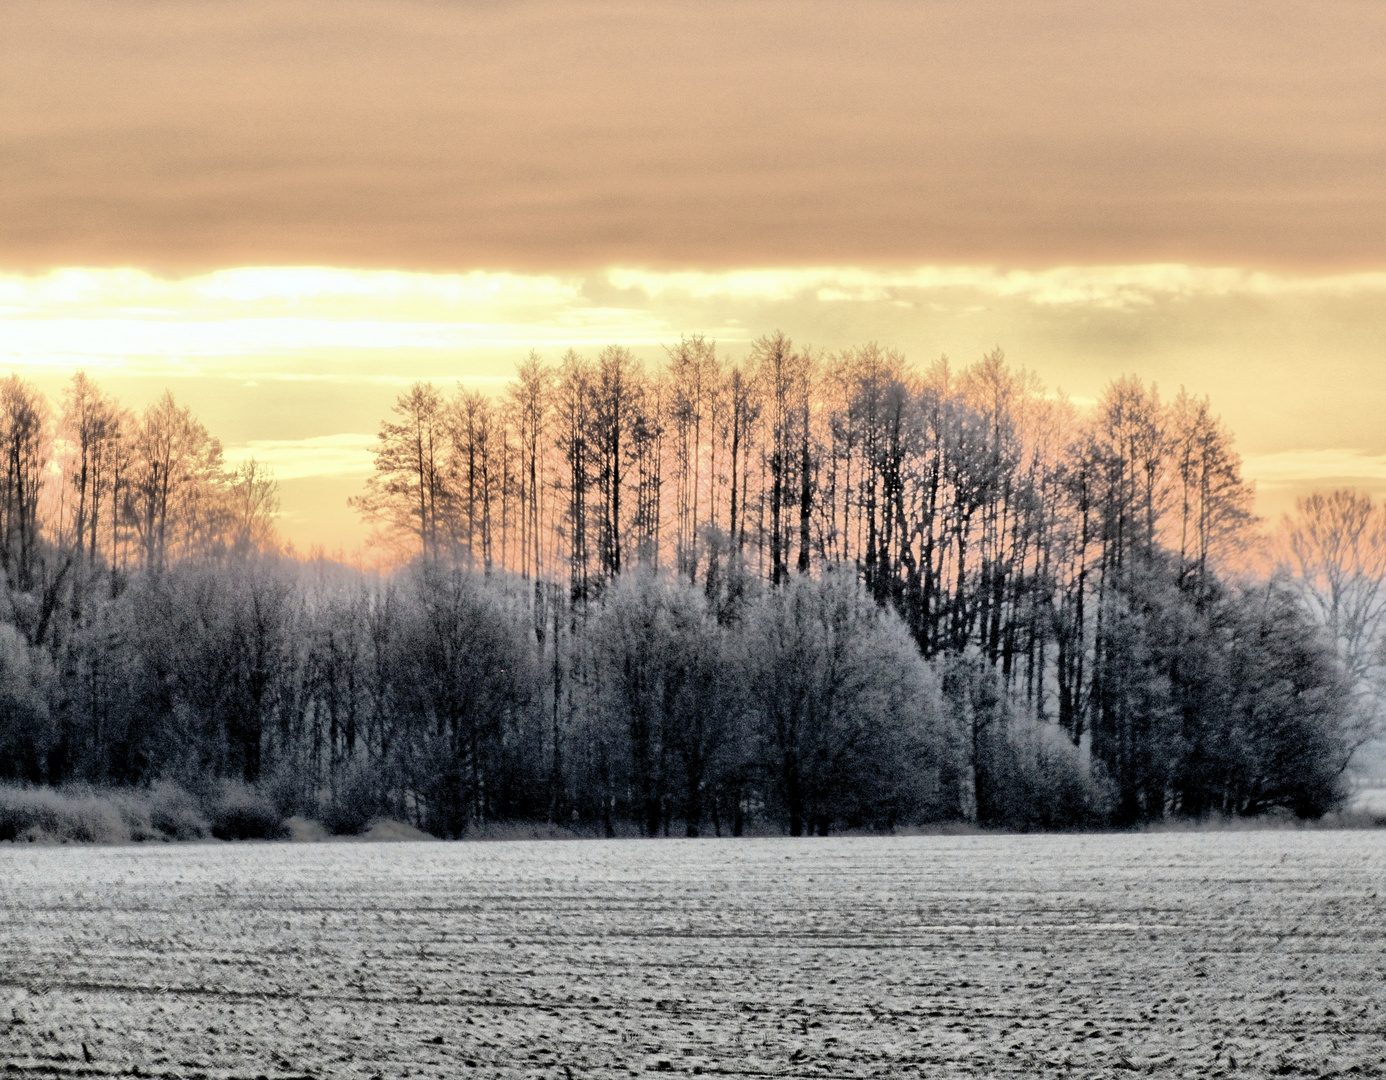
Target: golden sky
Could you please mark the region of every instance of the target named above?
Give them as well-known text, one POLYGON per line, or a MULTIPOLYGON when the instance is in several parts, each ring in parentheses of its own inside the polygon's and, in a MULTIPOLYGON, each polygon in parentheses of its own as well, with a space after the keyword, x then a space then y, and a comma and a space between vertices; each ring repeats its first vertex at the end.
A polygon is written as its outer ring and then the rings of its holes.
POLYGON ((78 364, 136 407, 169 385, 230 447, 272 462, 284 486, 284 531, 301 545, 354 546, 362 533, 344 504, 370 462, 364 448, 399 388, 413 377, 497 379, 523 354, 625 341, 652 360, 683 331, 715 335, 729 356, 774 327, 828 350, 876 338, 922 361, 943 353, 965 362, 994 346, 1080 399, 1126 371, 1208 395, 1236 433, 1269 514, 1310 485, 1348 482, 1386 491, 1386 5, 1371 3, 633 3, 273 2, 7 0, 0 8, 0 361, 56 390, 78 364))

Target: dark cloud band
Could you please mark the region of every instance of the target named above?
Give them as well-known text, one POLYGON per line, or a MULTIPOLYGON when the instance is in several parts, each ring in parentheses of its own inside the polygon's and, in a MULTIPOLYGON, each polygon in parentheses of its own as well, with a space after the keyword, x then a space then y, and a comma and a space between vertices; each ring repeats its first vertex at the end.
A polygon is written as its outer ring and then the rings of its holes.
POLYGON ((1378 5, 1017 3, 708 4, 352 2, 11 2, 0 12, 0 265, 17 270, 76 264, 138 264, 168 271, 263 263, 557 269, 621 262, 664 266, 979 260, 1029 264, 1166 260, 1243 265, 1366 267, 1386 262, 1386 141, 1378 117, 1386 92, 1386 9, 1378 5))

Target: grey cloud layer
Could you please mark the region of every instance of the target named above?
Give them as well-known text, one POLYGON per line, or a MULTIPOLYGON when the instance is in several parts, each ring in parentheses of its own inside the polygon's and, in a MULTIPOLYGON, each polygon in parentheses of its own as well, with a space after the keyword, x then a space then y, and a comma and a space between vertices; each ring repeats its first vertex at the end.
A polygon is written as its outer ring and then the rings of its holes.
POLYGON ((1006 3, 709 4, 352 2, 10 2, 0 12, 0 266, 25 270, 65 264, 139 264, 173 271, 271 262, 373 266, 566 268, 611 263, 718 266, 817 261, 1179 261, 1356 268, 1386 262, 1385 8, 1378 5, 1006 3))

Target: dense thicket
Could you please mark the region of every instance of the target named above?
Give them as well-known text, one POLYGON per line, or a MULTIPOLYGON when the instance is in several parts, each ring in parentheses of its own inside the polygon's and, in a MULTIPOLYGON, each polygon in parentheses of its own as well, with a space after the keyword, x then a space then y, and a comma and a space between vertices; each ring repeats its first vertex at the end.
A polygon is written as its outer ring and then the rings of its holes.
POLYGON ((9 584, 0 638, 0 778, 38 783, 178 781, 198 791, 232 777, 346 830, 388 813, 452 836, 483 822, 529 818, 650 834, 780 828, 796 834, 960 819, 1020 828, 1139 823, 1173 815, 1325 812, 1341 798, 1341 773, 1362 732, 1359 684, 1305 574, 1235 581, 1219 571, 1248 536, 1250 500, 1230 438, 1204 402, 1121 378, 1082 413, 995 354, 957 372, 942 360, 922 372, 875 345, 824 358, 774 334, 733 365, 701 338, 683 340, 656 371, 614 346, 591 362, 571 352, 553 369, 532 355, 500 397, 414 385, 379 434, 376 472, 356 504, 409 561, 387 576, 272 553, 273 483, 253 464, 228 474, 214 439, 168 397, 135 419, 78 375, 54 426, 40 397, 14 377, 4 387, 0 562, 9 584))

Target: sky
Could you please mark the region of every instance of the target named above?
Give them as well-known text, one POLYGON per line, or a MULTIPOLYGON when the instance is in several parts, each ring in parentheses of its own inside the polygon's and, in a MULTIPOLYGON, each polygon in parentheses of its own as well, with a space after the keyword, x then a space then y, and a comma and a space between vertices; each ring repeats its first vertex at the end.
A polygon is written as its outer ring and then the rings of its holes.
POLYGON ((56 393, 78 366, 137 409, 169 387, 238 455, 270 462, 282 484, 282 531, 301 550, 353 551, 366 533, 345 503, 370 469, 370 438, 396 395, 415 377, 496 387, 531 347, 550 357, 622 341, 653 362, 682 333, 707 333, 733 359, 774 328, 827 351, 876 339, 924 363, 942 354, 964 363, 995 347, 1082 403, 1126 372, 1208 396, 1237 438, 1263 514, 1272 519, 1309 488, 1351 484, 1386 495, 1386 5, 1371 3, 737 3, 273 2, 8 0, 0 9, 0 363, 56 393))

